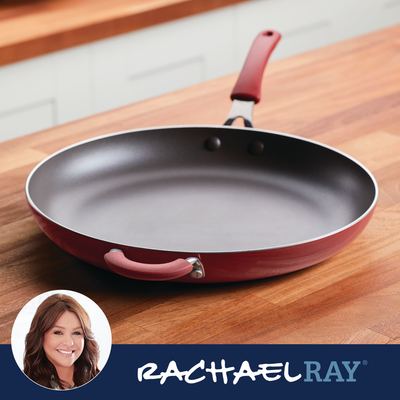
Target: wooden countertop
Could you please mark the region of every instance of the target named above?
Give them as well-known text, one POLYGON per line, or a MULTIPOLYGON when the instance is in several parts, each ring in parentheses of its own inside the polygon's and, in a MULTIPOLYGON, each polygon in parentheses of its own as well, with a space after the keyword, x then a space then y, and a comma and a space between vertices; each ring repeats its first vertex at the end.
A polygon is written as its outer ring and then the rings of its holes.
POLYGON ((295 134, 317 140, 346 152, 360 161, 370 169, 378 181, 380 194, 376 212, 364 232, 349 246, 331 259, 304 270, 283 276, 255 281, 224 284, 187 284, 167 282, 144 282, 127 279, 89 265, 69 255, 55 245, 41 232, 29 212, 24 193, 25 180, 33 167, 46 156, 65 146, 90 137, 126 129, 162 125, 197 124, 222 124, 230 107, 229 96, 237 75, 229 76, 163 96, 0 144, 0 343, 10 344, 11 329, 18 312, 32 298, 44 292, 57 289, 66 289, 83 293, 95 301, 104 311, 110 322, 114 343, 400 343, 400 26, 391 28, 270 64, 264 77, 262 100, 255 108, 254 121, 256 127, 295 134))
POLYGON ((0 0, 0 66, 56 51, 144 28, 170 21, 242 2, 247 0, 0 0))

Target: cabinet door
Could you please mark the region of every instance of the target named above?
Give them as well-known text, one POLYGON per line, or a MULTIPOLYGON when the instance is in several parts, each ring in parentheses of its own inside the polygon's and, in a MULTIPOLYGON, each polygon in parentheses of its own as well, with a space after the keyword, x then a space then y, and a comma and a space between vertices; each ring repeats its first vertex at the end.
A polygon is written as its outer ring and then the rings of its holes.
POLYGON ((209 79, 228 74, 232 71, 233 49, 233 42, 232 7, 182 19, 123 35, 93 44, 93 56, 95 91, 95 110, 99 112, 153 97, 199 83, 209 79))
POLYGON ((34 59, 18 63, 5 66, 0 69, 0 86, 1 90, 0 101, 0 141, 2 141, 54 126, 55 122, 55 100, 53 88, 53 60, 52 56, 45 56, 34 59))

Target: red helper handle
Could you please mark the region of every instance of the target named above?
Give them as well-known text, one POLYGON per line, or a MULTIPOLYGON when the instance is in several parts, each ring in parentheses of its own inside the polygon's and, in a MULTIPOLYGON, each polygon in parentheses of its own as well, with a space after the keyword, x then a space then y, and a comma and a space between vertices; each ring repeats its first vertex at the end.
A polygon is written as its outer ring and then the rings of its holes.
POLYGON ((109 253, 105 254, 104 258, 107 265, 111 270, 123 276, 135 279, 153 281, 159 281, 175 279, 188 274, 195 279, 199 279, 205 276, 204 269, 200 260, 194 257, 186 259, 178 259, 169 263, 159 264, 148 264, 132 261, 126 258, 124 254, 121 250, 113 249, 109 253))
POLYGON ((259 34, 254 41, 237 82, 231 94, 231 99, 235 100, 254 101, 256 105, 261 100, 261 85, 263 73, 270 55, 281 38, 281 34, 279 32, 272 30, 267 30, 259 34))

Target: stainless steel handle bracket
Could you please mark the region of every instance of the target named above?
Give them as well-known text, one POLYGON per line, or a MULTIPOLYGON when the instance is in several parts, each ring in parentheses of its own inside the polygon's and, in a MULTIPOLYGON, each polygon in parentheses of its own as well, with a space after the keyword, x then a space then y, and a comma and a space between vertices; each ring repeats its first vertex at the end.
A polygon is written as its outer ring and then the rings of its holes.
POLYGON ((200 279, 205 277, 205 272, 204 267, 202 263, 198 258, 194 257, 190 257, 185 259, 190 262, 193 266, 193 268, 191 272, 189 274, 190 277, 194 279, 200 279))
POLYGON ((223 125, 231 125, 239 117, 243 118, 245 127, 253 128, 252 119, 253 108, 255 103, 254 101, 248 101, 238 100, 234 99, 230 112, 227 119, 223 125))

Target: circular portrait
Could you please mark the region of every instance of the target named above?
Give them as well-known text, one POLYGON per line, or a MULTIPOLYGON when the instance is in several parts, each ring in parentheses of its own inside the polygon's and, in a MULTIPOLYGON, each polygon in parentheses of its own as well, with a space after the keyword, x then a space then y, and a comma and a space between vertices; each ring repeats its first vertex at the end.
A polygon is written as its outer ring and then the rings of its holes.
POLYGON ((87 383, 97 376, 104 367, 108 359, 111 349, 111 331, 107 318, 97 304, 87 297, 79 293, 65 290, 59 290, 44 293, 31 300, 19 313, 14 323, 11 340, 13 355, 18 365, 28 378, 46 388, 58 390, 65 390, 77 388, 87 383))

